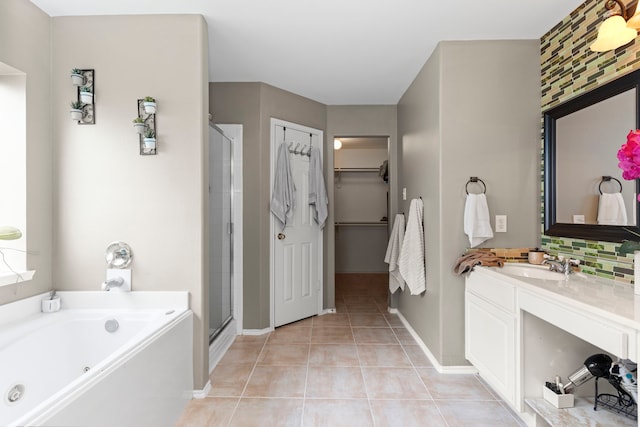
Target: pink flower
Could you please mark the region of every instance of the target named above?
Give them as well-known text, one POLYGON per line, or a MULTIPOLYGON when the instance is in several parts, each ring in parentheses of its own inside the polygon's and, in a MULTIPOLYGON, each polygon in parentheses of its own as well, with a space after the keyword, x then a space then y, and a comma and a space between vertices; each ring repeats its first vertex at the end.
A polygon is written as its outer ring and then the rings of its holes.
POLYGON ((623 170, 622 177, 626 180, 632 180, 640 178, 640 130, 631 130, 627 136, 627 142, 623 144, 617 154, 617 157, 619 161, 618 167, 623 170))

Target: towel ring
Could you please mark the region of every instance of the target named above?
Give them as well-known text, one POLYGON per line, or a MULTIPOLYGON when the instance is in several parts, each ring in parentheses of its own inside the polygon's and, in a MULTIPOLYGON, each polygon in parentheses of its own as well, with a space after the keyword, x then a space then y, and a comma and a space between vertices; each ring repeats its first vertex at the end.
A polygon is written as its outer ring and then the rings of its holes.
POLYGON ((608 182, 612 180, 614 180, 619 184, 620 188, 620 191, 621 193, 623 188, 621 183, 617 178, 610 176, 602 176, 602 179, 600 183, 598 188, 601 195, 603 194, 601 187, 604 182, 608 182))
POLYGON ((465 186, 465 190, 467 195, 469 194, 468 189, 468 184, 471 183, 475 183, 479 182, 482 184, 483 188, 483 194, 487 193, 486 192, 486 185, 480 178, 476 177, 470 177, 465 186))

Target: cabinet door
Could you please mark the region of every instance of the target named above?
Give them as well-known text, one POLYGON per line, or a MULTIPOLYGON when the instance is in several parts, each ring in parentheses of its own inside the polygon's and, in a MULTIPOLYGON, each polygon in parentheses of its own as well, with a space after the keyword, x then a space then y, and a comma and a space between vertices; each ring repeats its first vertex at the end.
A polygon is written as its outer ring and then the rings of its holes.
POLYGON ((467 292, 465 306, 465 349, 466 357, 478 370, 482 378, 486 381, 509 402, 515 404, 515 317, 492 305, 472 294, 467 292))

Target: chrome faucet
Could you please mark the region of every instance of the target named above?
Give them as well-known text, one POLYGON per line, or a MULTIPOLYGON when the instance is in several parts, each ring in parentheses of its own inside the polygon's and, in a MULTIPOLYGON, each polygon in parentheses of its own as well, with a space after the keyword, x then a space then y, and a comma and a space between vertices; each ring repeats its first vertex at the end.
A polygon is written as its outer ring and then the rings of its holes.
POLYGON ((552 256, 545 256, 546 259, 542 262, 549 265, 549 270, 561 273, 564 273, 567 278, 573 271, 573 266, 578 266, 581 261, 567 257, 559 256, 556 258, 552 256))
POLYGON ((102 283, 102 290, 109 291, 113 288, 120 287, 124 284, 124 279, 121 277, 116 277, 109 279, 102 283))

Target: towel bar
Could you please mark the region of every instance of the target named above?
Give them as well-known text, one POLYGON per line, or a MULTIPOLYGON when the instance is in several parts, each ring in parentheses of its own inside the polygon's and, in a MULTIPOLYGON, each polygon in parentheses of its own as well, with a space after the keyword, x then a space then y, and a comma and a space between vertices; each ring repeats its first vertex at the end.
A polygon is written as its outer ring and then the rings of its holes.
POLYGON ((470 177, 465 186, 465 190, 467 195, 469 194, 468 189, 468 184, 471 183, 475 183, 479 182, 482 184, 483 188, 483 194, 487 193, 486 192, 486 184, 480 178, 476 177, 470 177))
POLYGON ((598 188, 601 195, 603 194, 601 187, 604 182, 608 182, 612 180, 614 180, 619 184, 620 188, 620 191, 621 193, 623 188, 621 183, 617 178, 610 176, 602 176, 602 179, 600 183, 598 188))

